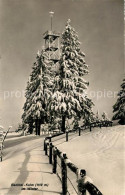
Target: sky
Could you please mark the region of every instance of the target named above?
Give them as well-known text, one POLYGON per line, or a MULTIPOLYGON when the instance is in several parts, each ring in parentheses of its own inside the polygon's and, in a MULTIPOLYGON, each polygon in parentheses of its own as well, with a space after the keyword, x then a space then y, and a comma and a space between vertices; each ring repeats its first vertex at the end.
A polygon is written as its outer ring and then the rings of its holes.
POLYGON ((71 18, 71 24, 78 33, 79 39, 81 43, 81 49, 86 55, 85 60, 89 67, 89 75, 85 78, 89 82, 88 95, 93 101, 95 105, 93 109, 95 113, 99 110, 100 116, 104 110, 111 119, 112 115, 112 107, 118 98, 116 94, 120 89, 120 85, 123 79, 124 73, 124 39, 123 35, 124 31, 124 23, 123 0, 0 0, 0 79, 0 124, 6 128, 11 124, 15 129, 21 121, 21 116, 23 112, 23 107, 25 100, 24 93, 29 76, 31 72, 31 68, 36 59, 36 52, 41 49, 44 44, 43 35, 45 31, 50 30, 50 21, 49 12, 54 10, 53 29, 62 33, 65 27, 67 20, 71 18))

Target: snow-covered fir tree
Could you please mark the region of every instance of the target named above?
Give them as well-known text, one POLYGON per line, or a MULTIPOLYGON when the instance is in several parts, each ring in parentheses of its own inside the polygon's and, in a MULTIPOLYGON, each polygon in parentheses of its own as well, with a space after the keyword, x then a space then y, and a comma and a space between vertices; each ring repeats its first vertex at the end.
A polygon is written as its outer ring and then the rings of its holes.
MULTIPOLYGON (((27 116, 27 112, 30 106, 30 101, 31 93, 30 86, 31 82, 30 84, 30 80, 32 76, 32 74, 29 78, 29 80, 28 80, 25 94, 26 100, 23 107, 24 113, 23 111, 22 118, 22 124, 28 125, 28 131, 31 135, 33 132, 33 120, 31 116, 27 116)), ((35 62, 34 65, 35 67, 35 62)))
POLYGON ((118 94, 118 98, 117 101, 113 107, 113 109, 114 115, 112 119, 114 120, 118 120, 118 123, 122 125, 125 125, 125 79, 123 79, 123 81, 121 85, 121 89, 118 94))
POLYGON ((83 123, 84 125, 88 125, 93 122, 94 122, 94 114, 92 110, 92 108, 94 105, 94 104, 91 99, 90 99, 86 96, 85 95, 86 99, 86 100, 84 104, 83 105, 82 109, 81 116, 83 116, 83 123))
POLYGON ((24 112, 23 117, 25 121, 29 123, 29 125, 33 124, 33 122, 35 122, 36 130, 36 134, 39 135, 40 135, 40 127, 43 122, 48 119, 48 108, 47 110, 48 105, 48 101, 50 97, 52 94, 52 88, 53 86, 51 70, 52 65, 47 59, 47 57, 44 51, 42 51, 40 55, 40 53, 37 54, 36 61, 33 66, 32 68, 32 72, 30 76, 30 81, 28 82, 26 94, 26 101, 24 105, 24 112))
POLYGON ((100 120, 99 113, 98 109, 95 116, 95 122, 99 122, 100 120))
POLYGON ((67 118, 71 118, 77 116, 80 118, 85 113, 85 109, 89 111, 89 110, 91 106, 87 104, 92 104, 90 100, 86 98, 86 94, 85 91, 87 88, 88 83, 83 79, 84 75, 88 74, 88 67, 85 63, 84 59, 85 55, 82 51, 81 53, 80 44, 77 34, 70 24, 70 20, 68 20, 67 24, 64 31, 62 35, 61 48, 61 53, 60 66, 59 73, 55 80, 56 84, 56 86, 53 96, 52 94, 51 105, 51 111, 55 112, 55 116, 60 115, 62 119, 61 131, 65 132, 66 124, 66 120, 67 118))
POLYGON ((109 120, 106 112, 103 112, 102 115, 102 120, 104 121, 108 121, 109 120))
POLYGON ((75 116, 73 122, 73 128, 74 130, 78 130, 79 126, 79 117, 77 116, 75 116))

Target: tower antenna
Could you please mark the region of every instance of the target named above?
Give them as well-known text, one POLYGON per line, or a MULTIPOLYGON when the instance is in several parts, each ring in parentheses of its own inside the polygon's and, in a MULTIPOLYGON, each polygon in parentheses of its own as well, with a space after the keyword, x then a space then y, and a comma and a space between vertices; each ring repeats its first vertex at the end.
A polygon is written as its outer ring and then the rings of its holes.
POLYGON ((50 14, 51 22, 51 32, 52 30, 52 21, 54 13, 55 12, 51 11, 48 13, 50 14))

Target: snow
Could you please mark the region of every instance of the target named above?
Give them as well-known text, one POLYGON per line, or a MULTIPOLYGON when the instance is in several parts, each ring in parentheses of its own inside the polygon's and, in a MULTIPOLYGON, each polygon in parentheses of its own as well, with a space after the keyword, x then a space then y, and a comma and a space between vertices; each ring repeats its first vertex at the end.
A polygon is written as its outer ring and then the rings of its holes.
POLYGON ((15 195, 44 195, 61 194, 61 183, 58 178, 56 174, 52 174, 52 165, 48 164, 49 160, 47 156, 45 156, 43 149, 43 138, 41 137, 33 136, 33 135, 25 137, 24 136, 20 137, 13 137, 12 139, 11 135, 15 135, 12 133, 8 135, 8 139, 5 142, 5 146, 3 160, 0 164, 0 195, 10 194, 15 195), (11 184, 24 184, 25 186, 22 186, 26 188, 26 183, 27 184, 37 184, 48 184, 48 186, 37 186, 38 190, 21 190, 21 186, 13 186, 12 188, 11 184))
POLYGON ((3 129, 4 127, 0 125, 0 129, 3 129))
POLYGON ((12 128, 12 126, 9 126, 9 128, 12 128))
POLYGON ((40 58, 40 54, 41 55, 39 50, 38 50, 37 54, 40 58))
MULTIPOLYGON (((105 195, 124 195, 125 193, 125 179, 124 177, 125 173, 125 169, 124 165, 125 155, 124 151, 125 147, 124 143, 125 139, 125 126, 115 126, 113 127, 109 127, 100 129, 98 128, 92 130, 94 131, 82 134, 82 136, 72 136, 68 139, 73 138, 68 142, 66 142, 62 143, 62 139, 61 142, 62 144, 59 144, 59 140, 58 142, 54 142, 54 144, 58 144, 57 146, 62 152, 65 151, 70 160, 78 167, 81 169, 85 169, 87 171, 87 175, 93 180, 93 182, 101 192, 105 195)), ((69 176, 75 183, 76 181, 75 175, 70 177, 71 171, 69 171, 69 176)))
POLYGON ((66 107, 66 103, 64 102, 62 102, 61 107, 65 113, 66 109, 67 111, 66 107))

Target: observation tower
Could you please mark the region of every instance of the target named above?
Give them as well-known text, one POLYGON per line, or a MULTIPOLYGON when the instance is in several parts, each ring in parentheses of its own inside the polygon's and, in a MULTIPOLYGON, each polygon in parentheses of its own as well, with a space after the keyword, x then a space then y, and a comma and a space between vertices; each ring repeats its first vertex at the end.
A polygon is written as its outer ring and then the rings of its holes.
POLYGON ((49 59, 50 60, 54 62, 55 63, 57 63, 59 61, 60 57, 60 33, 55 32, 53 29, 53 18, 54 12, 50 11, 52 12, 49 12, 51 21, 51 29, 47 31, 43 34, 43 37, 45 41, 45 50, 47 55, 49 59))

